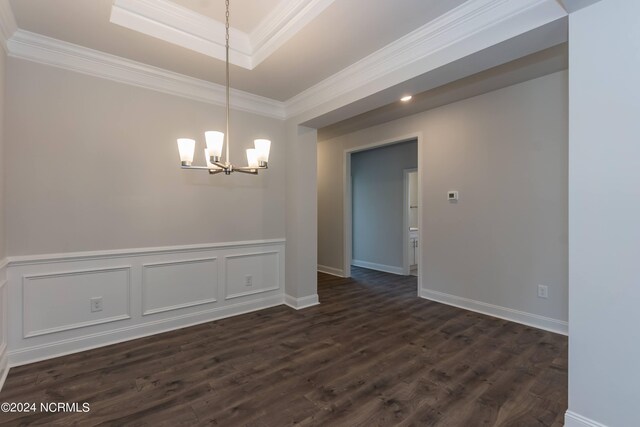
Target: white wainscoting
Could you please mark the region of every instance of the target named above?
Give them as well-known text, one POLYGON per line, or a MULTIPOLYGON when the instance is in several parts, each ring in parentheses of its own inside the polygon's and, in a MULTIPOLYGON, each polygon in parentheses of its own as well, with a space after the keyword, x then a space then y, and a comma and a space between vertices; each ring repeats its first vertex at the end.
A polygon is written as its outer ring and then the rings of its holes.
POLYGON ((225 287, 226 291, 225 298, 227 300, 275 290, 279 288, 280 281, 280 253, 276 251, 252 253, 231 255, 225 256, 225 265, 226 269, 225 282, 225 287), (251 278, 251 285, 246 281, 251 278))
POLYGON ((131 266, 83 270, 37 275, 24 275, 22 289, 23 337, 26 338, 126 319, 130 319, 130 274, 131 266), (91 312, 91 298, 101 298, 103 302, 103 311, 91 312))
POLYGON ((7 313, 8 307, 8 298, 6 274, 7 259, 0 259, 0 390, 1 390, 9 370, 8 365, 8 317, 7 313))
POLYGON ((197 259, 149 264, 143 264, 142 295, 142 316, 204 304, 217 302, 218 275, 217 257, 197 259))
POLYGON ((2 319, 3 340, 7 341, 9 367, 20 365, 248 312, 284 303, 284 239, 170 247, 16 257, 8 258, 7 283, 0 293, 1 303, 9 307, 8 319, 2 319), (102 296, 103 309, 92 313, 90 299, 102 296), (7 320, 12 328, 6 329, 7 320), (251 277, 249 286, 246 277, 251 277))

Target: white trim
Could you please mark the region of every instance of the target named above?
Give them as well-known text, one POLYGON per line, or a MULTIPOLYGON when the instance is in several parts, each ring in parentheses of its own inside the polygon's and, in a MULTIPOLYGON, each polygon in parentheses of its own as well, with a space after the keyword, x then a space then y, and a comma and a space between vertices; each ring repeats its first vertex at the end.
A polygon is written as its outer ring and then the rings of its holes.
POLYGON ((565 414, 565 427, 608 427, 605 425, 600 423, 569 410, 567 410, 565 414))
POLYGON ((419 296, 425 299, 480 313, 537 328, 564 335, 568 335, 568 322, 513 309, 461 297, 427 289, 419 289, 419 296))
POLYGON ((82 261, 104 259, 111 259, 127 257, 135 257, 153 255, 168 253, 172 254, 197 252, 223 248, 228 249, 239 248, 247 246, 267 246, 275 244, 287 243, 283 237, 278 239, 271 239, 247 241, 229 242, 189 245, 172 246, 145 248, 139 248, 116 250, 94 251, 51 254, 9 257, 7 265, 11 267, 25 265, 45 264, 59 262, 82 261))
POLYGON ((401 267, 369 262, 365 261, 357 260, 353 259, 351 265, 358 267, 379 271, 400 275, 404 275, 404 269, 401 267))
MULTIPOLYGON (((21 364, 85 350, 188 326, 265 308, 284 303, 284 261, 281 255, 285 249, 285 239, 270 239, 253 241, 124 250, 22 257, 16 260, 9 260, 8 283, 4 290, 8 292, 7 302, 11 308, 9 320, 12 326, 8 338, 9 365, 21 364), (64 327, 59 330, 36 331, 38 336, 25 337, 21 332, 24 328, 24 313, 33 308, 25 301, 22 281, 24 277, 54 277, 85 272, 110 271, 123 269, 122 264, 127 264, 128 298, 126 307, 122 298, 118 310, 104 314, 111 317, 128 313, 130 319, 117 322, 100 321, 95 324, 74 324, 74 329, 62 321, 64 327), (199 304, 187 300, 162 299, 158 306, 163 306, 152 316, 146 316, 157 307, 144 307, 143 284, 145 280, 145 267, 190 263, 203 260, 216 262, 216 276, 215 293, 208 292, 198 297, 204 299, 212 296, 218 300, 199 304), (265 275, 262 283, 266 286, 272 286, 272 279, 277 281, 275 289, 260 289, 259 295, 252 294, 242 299, 228 301, 220 296, 228 293, 223 279, 226 267, 225 263, 217 264, 227 256, 242 258, 252 254, 261 255, 265 253, 270 257, 275 254, 276 273, 264 271, 262 266, 254 265, 254 275, 265 275), (173 304, 186 303, 178 307, 164 307, 173 304)), ((189 275, 191 270, 184 270, 184 279, 204 280, 203 272, 199 270, 195 276, 189 275)), ((101 280, 98 285, 107 288, 116 282, 101 280)), ((75 323, 95 319, 74 316, 75 323)), ((43 329, 49 326, 38 324, 25 329, 43 329)), ((69 308, 77 311, 79 304, 76 300, 69 308)), ((124 285, 124 277, 118 276, 117 284, 124 285)), ((125 290, 121 286, 118 295, 122 295, 125 290)), ((63 305, 66 300, 62 299, 58 302, 63 305)), ((55 327, 61 324, 49 322, 55 327)), ((245 260, 240 261, 243 269, 245 260)))
MULTIPOLYGON (((19 29, 7 43, 10 56, 114 81, 224 107, 226 101, 225 86, 187 76, 88 48, 19 29)), ((235 89, 231 89, 231 107, 236 110, 248 112, 282 120, 286 117, 284 103, 235 89)))
MULTIPOLYGON (((225 23, 206 16, 167 0, 115 0, 111 9, 110 22, 140 33, 171 43, 220 60, 226 60, 226 50, 225 23)), ((253 50, 249 39, 249 35, 231 26, 230 31, 230 63, 250 70, 254 67, 252 57, 253 50)))
POLYGON ((315 294, 310 296, 300 298, 296 298, 289 295, 285 295, 284 304, 294 309, 298 310, 314 306, 320 304, 318 295, 315 294))
POLYGON ((287 117, 293 117, 312 110, 351 92, 358 92, 358 99, 427 72, 445 64, 568 15, 563 7, 554 0, 468 0, 468 1, 351 65, 289 99, 285 102, 287 117), (383 87, 373 88, 372 84, 381 78, 387 78, 383 87), (436 60, 427 59, 447 50, 446 58, 436 60), (413 70, 413 75, 408 74, 407 68, 419 63, 424 65, 413 70), (368 93, 361 93, 366 87, 368 93))
POLYGON ((91 326, 114 322, 131 318, 131 273, 132 265, 113 267, 88 269, 42 274, 24 275, 22 278, 22 287, 23 318, 22 322, 23 328, 23 338, 28 338, 91 326), (27 319, 30 315, 28 302, 25 297, 26 282, 30 280, 37 280, 45 278, 49 278, 73 276, 89 274, 97 274, 107 272, 114 272, 116 271, 125 271, 127 274, 127 280, 126 284, 127 290, 127 306, 126 313, 115 316, 77 323, 51 328, 27 331, 27 319))
POLYGON ((18 28, 10 5, 9 0, 0 0, 0 43, 5 52, 8 52, 7 45, 7 41, 11 38, 18 28))
POLYGON ((342 269, 321 265, 317 264, 317 271, 323 273, 343 278, 346 277, 342 269))
POLYGON ((227 300, 263 293, 279 290, 281 278, 279 268, 276 270, 278 271, 276 281, 276 285, 269 288, 258 289, 232 294, 227 294, 229 281, 227 264, 228 266, 228 259, 233 258, 238 258, 253 257, 274 254, 276 255, 276 262, 279 267, 280 263, 280 251, 266 251, 264 252, 257 252, 245 253, 230 255, 224 257, 224 263, 225 277, 224 281, 225 289, 225 300, 227 300))
POLYGON ((215 308, 145 323, 72 338, 30 347, 9 351, 9 366, 13 367, 105 346, 174 330, 188 327, 279 305, 283 303, 283 295, 277 295, 272 297, 215 308))
POLYGON ((147 273, 149 269, 171 265, 176 265, 200 263, 214 261, 216 264, 216 269, 218 268, 217 263, 218 257, 208 257, 204 258, 192 259, 185 260, 161 262, 150 263, 142 264, 141 299, 142 316, 146 316, 195 306, 213 303, 217 302, 217 281, 216 284, 216 297, 194 301, 168 306, 151 309, 147 309, 148 291, 147 273))
POLYGON ((249 38, 253 53, 251 60, 253 69, 266 59, 333 3, 336 0, 289 0, 287 1, 281 1, 279 5, 249 34, 249 38))
MULTIPOLYGON (((225 26, 223 22, 211 18, 166 0, 115 0, 111 10, 110 22, 220 60, 225 60, 225 26)), ((329 6, 335 0, 286 0, 279 3, 258 25, 250 34, 230 27, 230 63, 251 70, 266 59, 329 6)))

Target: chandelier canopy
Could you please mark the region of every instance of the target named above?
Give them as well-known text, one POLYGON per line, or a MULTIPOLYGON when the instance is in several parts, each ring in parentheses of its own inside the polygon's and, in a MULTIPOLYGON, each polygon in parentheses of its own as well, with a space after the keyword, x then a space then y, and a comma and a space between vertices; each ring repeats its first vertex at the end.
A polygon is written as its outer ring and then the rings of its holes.
POLYGON ((254 148, 246 149, 247 166, 235 166, 230 162, 229 149, 229 123, 230 101, 229 56, 229 0, 226 0, 226 21, 225 25, 226 31, 226 147, 224 162, 222 160, 222 152, 225 141, 225 133, 218 131, 209 131, 205 132, 206 147, 204 151, 207 166, 193 166, 196 140, 187 138, 179 138, 177 141, 182 168, 185 169, 208 170, 210 174, 224 173, 229 176, 232 172, 239 172, 257 175, 259 170, 268 168, 268 163, 271 141, 267 139, 254 139, 254 148))

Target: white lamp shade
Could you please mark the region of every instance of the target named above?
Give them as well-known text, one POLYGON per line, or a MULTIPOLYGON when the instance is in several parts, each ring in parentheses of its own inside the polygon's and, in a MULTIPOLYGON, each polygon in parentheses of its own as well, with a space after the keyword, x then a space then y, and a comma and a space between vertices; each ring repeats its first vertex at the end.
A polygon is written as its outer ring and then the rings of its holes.
POLYGON ((257 161, 269 162, 268 161, 270 149, 271 141, 266 139, 254 139, 255 148, 257 156, 257 161))
POLYGON ((194 161, 193 160, 195 149, 195 140, 186 138, 178 138, 177 141, 181 162, 186 162, 190 163, 194 161))
POLYGON ((224 133, 217 131, 206 131, 205 134, 206 144, 209 156, 221 157, 224 140, 224 133))
POLYGON ((259 163, 258 162, 257 153, 256 149, 247 149, 246 151, 248 166, 253 168, 257 168, 259 163))

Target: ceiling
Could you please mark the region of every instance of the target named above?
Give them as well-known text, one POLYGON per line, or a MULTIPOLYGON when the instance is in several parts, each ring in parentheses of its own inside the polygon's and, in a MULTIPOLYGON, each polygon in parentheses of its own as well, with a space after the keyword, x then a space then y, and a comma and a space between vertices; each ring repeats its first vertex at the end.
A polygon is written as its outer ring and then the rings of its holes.
MULTIPOLYGON (((254 30, 270 11, 274 10, 282 0, 230 0, 230 13, 233 17, 233 26, 241 31, 248 33, 254 30)), ((224 0, 172 0, 174 3, 200 14, 218 21, 224 22, 225 16, 225 4, 224 0)))
MULTIPOLYGON (((231 26, 239 31, 252 33, 271 16, 274 9, 296 4, 302 12, 314 5, 322 4, 311 20, 299 19, 299 28, 289 29, 289 37, 283 41, 251 70, 231 65, 231 86, 237 89, 279 101, 285 101, 462 4, 466 0, 338 0, 231 0, 231 26)), ((204 54, 110 22, 113 0, 10 0, 18 28, 60 40, 218 84, 224 84, 224 62, 204 54)), ((175 4, 210 19, 219 20, 223 18, 224 0, 172 0, 175 4)), ((123 0, 153 4, 152 0, 123 0)))
POLYGON ((396 101, 319 129, 318 134, 318 140, 328 140, 346 134, 452 103, 533 79, 568 68, 568 43, 562 43, 555 46, 534 53, 435 88, 418 93, 414 93, 411 102, 405 103, 396 101))

